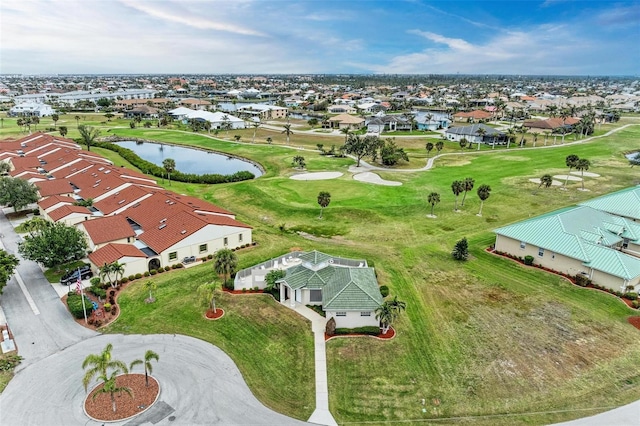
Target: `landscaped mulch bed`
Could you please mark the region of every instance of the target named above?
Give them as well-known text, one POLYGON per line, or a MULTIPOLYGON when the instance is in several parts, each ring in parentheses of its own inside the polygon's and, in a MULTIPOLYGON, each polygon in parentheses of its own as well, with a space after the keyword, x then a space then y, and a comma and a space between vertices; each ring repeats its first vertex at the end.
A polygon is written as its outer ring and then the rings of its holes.
POLYGON ((629 323, 635 327, 636 328, 640 330, 640 316, 632 316, 627 319, 629 323))
POLYGON ((391 326, 387 332, 387 333, 382 334, 382 332, 377 335, 366 334, 362 333, 357 333, 343 334, 330 336, 325 332, 325 341, 335 338, 342 337, 355 337, 366 336, 383 340, 388 340, 394 338, 396 334, 395 330, 391 326))
POLYGON ((215 320, 221 318, 225 313, 223 309, 217 307, 215 312, 212 310, 208 310, 205 314, 206 319, 215 320))
POLYGON ((234 294, 261 294, 266 292, 262 289, 258 290, 254 290, 254 289, 242 291, 243 290, 231 290, 224 288, 223 287, 223 291, 227 293, 234 294))
POLYGON ((144 374, 129 374, 116 377, 116 383, 118 387, 128 387, 132 391, 133 398, 125 392, 115 395, 116 405, 116 413, 113 412, 111 399, 109 394, 100 394, 94 401, 92 398, 94 393, 104 386, 101 384, 91 391, 87 397, 84 404, 85 412, 91 417, 100 421, 113 421, 125 419, 141 413, 151 406, 156 400, 159 393, 159 386, 157 381, 153 377, 149 377, 149 387, 145 387, 145 378, 144 374))

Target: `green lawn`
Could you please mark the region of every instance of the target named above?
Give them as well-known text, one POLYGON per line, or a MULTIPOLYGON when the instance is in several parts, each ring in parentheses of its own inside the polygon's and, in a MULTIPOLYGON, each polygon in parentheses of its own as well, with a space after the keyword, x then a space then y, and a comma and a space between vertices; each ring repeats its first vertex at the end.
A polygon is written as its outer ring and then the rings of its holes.
MULTIPOLYGON (((346 169, 353 160, 324 158, 315 152, 303 151, 309 170, 343 171, 343 178, 324 181, 291 181, 291 158, 300 152, 283 146, 283 135, 265 131, 257 144, 237 144, 196 135, 155 129, 113 129, 110 133, 197 145, 240 155, 260 162, 268 172, 254 181, 212 186, 172 183, 170 189, 212 201, 236 213, 239 220, 252 224, 258 247, 238 252, 241 269, 296 247, 306 250, 316 249, 343 256, 365 258, 375 266, 380 284, 388 285, 394 295, 407 302, 407 310, 396 326, 398 334, 394 341, 380 342, 370 338, 334 339, 327 344, 328 372, 331 410, 339 423, 400 421, 421 424, 428 418, 516 414, 509 417, 481 417, 474 424, 544 424, 583 416, 594 412, 573 410, 620 405, 640 398, 640 343, 638 331, 625 321, 633 312, 613 297, 572 286, 557 277, 488 254, 483 250, 494 241, 492 229, 638 183, 638 168, 630 168, 622 152, 637 149, 640 126, 633 126, 609 137, 574 146, 530 150, 513 147, 479 154, 472 150, 438 159, 433 169, 425 172, 380 172, 383 178, 403 182, 400 187, 384 187, 354 181, 346 169), (539 189, 527 180, 547 174, 566 174, 565 157, 571 153, 591 160, 591 171, 602 176, 584 181, 589 192, 576 191, 581 183, 569 182, 567 192, 557 188, 539 189), (480 218, 476 216, 480 203, 475 191, 469 192, 461 213, 454 213, 451 181, 473 176, 477 186, 488 183, 493 190, 480 218), (457 239, 468 237, 472 258, 463 264, 452 261, 450 253, 457 239), (320 222, 316 198, 319 191, 331 192, 331 202, 320 222), (441 194, 441 201, 435 208, 436 219, 427 218, 427 196, 432 190, 441 194), (263 138, 266 134, 278 135, 278 145, 267 146, 263 138), (316 236, 311 241, 293 231, 302 230, 316 236), (426 400, 426 413, 422 412, 421 398, 426 400), (552 411, 557 414, 526 414, 552 411)), ((202 338, 219 346, 235 360, 254 393, 267 405, 286 414, 305 419, 313 408, 312 343, 307 323, 263 296, 224 296, 219 304, 229 312, 223 320, 214 323, 203 320, 193 292, 199 282, 210 278, 207 265, 158 277, 158 302, 146 306, 141 285, 135 283, 122 294, 122 317, 107 331, 120 332, 176 332, 202 338)), ((314 148, 316 143, 341 145, 341 139, 293 134, 290 145, 314 148)), ((415 164, 426 163, 425 140, 398 140, 415 158, 415 164)), ((452 143, 445 143, 445 152, 460 152, 452 143)), ((605 124, 597 131, 600 135, 613 127, 605 124)))

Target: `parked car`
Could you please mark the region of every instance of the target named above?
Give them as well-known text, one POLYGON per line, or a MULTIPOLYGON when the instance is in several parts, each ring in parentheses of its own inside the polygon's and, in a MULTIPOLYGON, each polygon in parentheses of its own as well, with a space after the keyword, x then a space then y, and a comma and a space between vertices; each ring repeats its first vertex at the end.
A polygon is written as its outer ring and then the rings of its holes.
POLYGON ((194 256, 188 256, 190 257, 185 257, 182 262, 184 264, 186 264, 191 263, 196 261, 196 257, 194 256))
POLYGON ((90 278, 94 275, 91 270, 90 265, 86 264, 77 268, 72 270, 68 270, 62 277, 60 281, 61 285, 71 285, 78 281, 78 272, 80 273, 80 277, 82 280, 90 278))

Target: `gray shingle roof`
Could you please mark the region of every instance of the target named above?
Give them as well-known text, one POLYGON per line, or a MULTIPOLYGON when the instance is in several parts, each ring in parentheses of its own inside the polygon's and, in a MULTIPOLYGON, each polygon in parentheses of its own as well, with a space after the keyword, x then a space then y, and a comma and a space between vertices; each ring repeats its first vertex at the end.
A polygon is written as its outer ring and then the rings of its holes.
POLYGON ((490 136, 499 135, 503 133, 503 132, 498 131, 492 127, 486 125, 481 123, 477 123, 469 126, 453 127, 446 130, 446 133, 459 135, 478 136, 477 130, 481 128, 485 130, 485 136, 490 136))

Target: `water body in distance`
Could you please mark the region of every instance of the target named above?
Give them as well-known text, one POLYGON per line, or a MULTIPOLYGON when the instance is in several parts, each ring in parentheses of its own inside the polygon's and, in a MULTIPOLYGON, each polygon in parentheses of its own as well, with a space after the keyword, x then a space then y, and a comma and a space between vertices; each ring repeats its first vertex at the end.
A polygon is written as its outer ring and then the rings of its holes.
POLYGON ((213 174, 230 175, 240 171, 248 171, 252 173, 257 177, 262 175, 261 170, 251 162, 242 160, 216 153, 178 146, 147 142, 143 143, 132 141, 124 141, 117 144, 134 151, 140 157, 161 167, 164 159, 170 158, 175 161, 177 170, 183 173, 202 174, 213 174))

